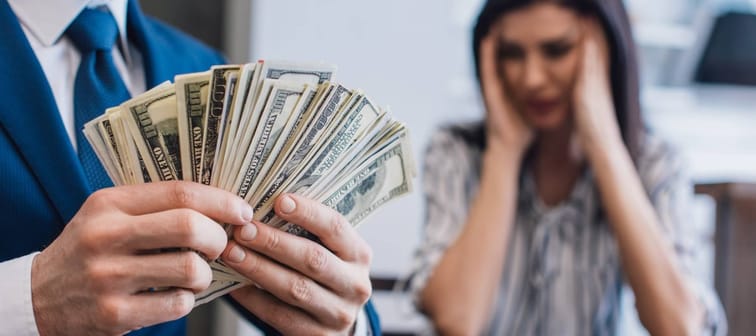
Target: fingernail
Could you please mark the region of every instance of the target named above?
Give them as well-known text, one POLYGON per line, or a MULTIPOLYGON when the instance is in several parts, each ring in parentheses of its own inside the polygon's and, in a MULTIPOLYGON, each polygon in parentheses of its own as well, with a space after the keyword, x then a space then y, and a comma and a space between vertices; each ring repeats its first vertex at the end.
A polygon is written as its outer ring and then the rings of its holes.
POLYGON ((250 241, 254 239, 256 236, 257 230, 255 225, 253 224, 246 224, 241 227, 239 235, 242 240, 250 241))
POLYGON ((235 263, 239 263, 243 261, 245 257, 245 253, 241 247, 237 246, 233 246, 229 252, 227 258, 228 261, 235 263))
POLYGON ((288 214, 293 212, 296 208, 296 204, 290 196, 286 195, 282 197, 282 199, 280 203, 280 209, 284 214, 288 214))
POLYGON ((250 222, 253 218, 254 212, 252 206, 246 203, 245 203, 243 207, 242 208, 242 219, 246 222, 250 222))

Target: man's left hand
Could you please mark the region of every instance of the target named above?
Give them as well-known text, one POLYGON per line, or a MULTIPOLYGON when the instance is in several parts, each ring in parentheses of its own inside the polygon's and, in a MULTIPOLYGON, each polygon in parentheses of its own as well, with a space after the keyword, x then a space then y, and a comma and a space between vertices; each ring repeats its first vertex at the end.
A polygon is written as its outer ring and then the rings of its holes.
POLYGON ((323 245, 301 237, 290 234, 260 223, 247 224, 235 230, 233 239, 221 256, 227 265, 235 269, 256 284, 233 291, 230 295, 252 313, 284 334, 333 335, 351 333, 359 311, 371 295, 371 284, 369 278, 369 268, 372 252, 368 245, 342 215, 319 203, 291 193, 277 198, 275 209, 278 216, 307 230, 319 238, 323 245))

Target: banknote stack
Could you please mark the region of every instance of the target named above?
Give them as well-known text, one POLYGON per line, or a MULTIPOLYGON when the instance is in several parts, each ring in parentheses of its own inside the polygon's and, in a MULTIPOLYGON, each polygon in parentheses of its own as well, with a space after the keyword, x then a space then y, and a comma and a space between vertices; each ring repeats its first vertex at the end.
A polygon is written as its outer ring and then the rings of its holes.
MULTIPOLYGON (((378 207, 412 190, 412 179, 416 172, 407 129, 361 91, 348 88, 331 80, 336 67, 330 65, 261 61, 249 64, 216 66, 205 72, 181 75, 117 106, 107 109, 103 115, 86 124, 83 131, 115 185, 123 185, 172 180, 192 181, 221 188, 239 195, 254 207, 256 220, 286 231, 305 236, 309 234, 295 225, 282 220, 274 214, 273 202, 281 193, 296 193, 319 201, 343 214, 353 225, 357 225, 378 207)), ((217 259, 211 262, 213 280, 209 289, 196 295, 196 305, 202 304, 250 282, 217 259)))

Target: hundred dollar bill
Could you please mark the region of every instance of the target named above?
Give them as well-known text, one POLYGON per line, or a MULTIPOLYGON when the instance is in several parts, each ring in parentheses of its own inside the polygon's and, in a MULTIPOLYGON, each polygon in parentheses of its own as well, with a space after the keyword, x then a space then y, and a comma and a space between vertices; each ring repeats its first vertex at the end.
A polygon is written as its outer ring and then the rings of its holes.
POLYGON ((325 97, 308 118, 306 124, 302 126, 302 130, 292 138, 293 142, 286 146, 287 154, 279 158, 281 164, 276 166, 275 172, 259 185, 264 186, 258 189, 258 193, 252 199, 256 213, 260 221, 270 224, 269 222, 274 216, 273 204, 278 195, 286 191, 289 184, 295 182, 319 149, 323 147, 322 139, 330 135, 332 129, 344 118, 340 111, 354 102, 355 98, 361 94, 350 90, 344 92, 341 85, 332 83, 325 97), (280 174, 285 171, 285 176, 280 174))
POLYGON ((227 189, 235 189, 238 185, 236 184, 239 171, 242 167, 245 156, 238 153, 247 153, 252 145, 255 135, 254 133, 260 120, 263 110, 271 96, 271 92, 273 88, 271 81, 265 81, 257 86, 262 86, 259 92, 260 96, 255 98, 256 103, 249 106, 249 110, 245 107, 242 112, 239 128, 235 133, 237 137, 231 144, 229 151, 238 154, 233 156, 229 166, 227 164, 227 170, 232 170, 235 172, 227 174, 227 180, 222 182, 222 186, 227 189))
MULTIPOLYGON (((276 172, 280 166, 284 158, 289 151, 288 147, 298 132, 303 120, 312 112, 312 107, 318 99, 318 95, 322 93, 319 86, 317 91, 308 85, 288 119, 286 123, 283 127, 278 138, 266 157, 263 161, 262 165, 257 174, 258 177, 268 176, 272 172, 276 172)), ((251 190, 257 190, 263 181, 263 178, 255 178, 252 183, 251 190)), ((238 187, 233 189, 238 190, 238 187)))
POLYGON ((233 141, 230 136, 236 132, 230 128, 234 118, 234 114, 237 110, 236 106, 244 104, 240 100, 244 99, 244 92, 239 90, 239 84, 247 84, 241 81, 246 81, 250 74, 242 72, 246 66, 242 66, 238 73, 232 75, 229 87, 226 91, 226 97, 223 104, 223 116, 220 128, 217 147, 215 153, 215 168, 213 168, 213 174, 211 178, 211 185, 216 186, 220 185, 221 178, 223 177, 222 172, 228 169, 234 169, 233 166, 226 168, 232 162, 224 160, 227 150, 232 153, 236 150, 230 147, 229 143, 233 141))
MULTIPOLYGON (((256 64, 255 73, 248 89, 252 96, 245 101, 245 105, 240 124, 254 127, 257 123, 249 123, 249 118, 256 116, 249 113, 255 105, 262 105, 259 99, 267 97, 266 88, 264 84, 266 79, 275 79, 293 84, 308 84, 313 85, 320 84, 331 80, 336 69, 333 65, 319 63, 315 64, 305 64, 277 61, 260 61, 256 64)), ((237 132, 237 145, 240 137, 245 136, 237 132)))
POLYGON ((336 68, 334 65, 321 63, 317 64, 305 64, 277 61, 266 61, 262 63, 261 74, 263 79, 278 79, 292 83, 313 84, 319 84, 327 81, 331 81, 336 68))
POLYGON ((221 141, 222 127, 224 121, 225 113, 229 107, 225 100, 229 98, 229 93, 234 85, 241 67, 237 65, 232 65, 228 66, 215 66, 211 68, 211 76, 208 103, 205 114, 203 139, 202 170, 200 177, 200 183, 210 186, 216 162, 215 162, 219 141, 221 141))
POLYGON ((348 149, 336 159, 334 163, 329 163, 327 171, 323 171, 320 176, 314 183, 304 190, 296 191, 307 197, 313 198, 336 184, 340 175, 348 173, 348 170, 344 168, 350 165, 350 169, 356 167, 365 154, 366 145, 370 143, 374 136, 381 132, 392 120, 385 110, 381 109, 380 117, 372 123, 372 126, 348 149))
POLYGON ((287 192, 304 194, 308 188, 332 170, 342 157, 348 153, 352 146, 360 140, 370 129, 372 125, 381 118, 383 111, 378 108, 366 97, 362 96, 346 113, 344 120, 340 123, 338 127, 326 140, 321 148, 291 187, 287 188, 287 192))
MULTIPOLYGON (((245 152, 249 149, 258 122, 262 107, 266 104, 273 82, 265 80, 275 79, 293 84, 308 84, 314 86, 330 80, 336 70, 336 66, 325 64, 302 64, 274 61, 257 62, 257 69, 249 90, 254 95, 245 102, 241 113, 237 131, 231 146, 234 150, 245 152)), ((231 168, 240 170, 243 157, 237 156, 231 162, 231 168)))
POLYGON ((109 148, 113 137, 105 133, 101 133, 99 127, 103 120, 107 121, 105 115, 103 115, 85 124, 83 130, 85 137, 94 151, 96 155, 104 167, 106 172, 115 185, 123 184, 123 175, 118 158, 110 154, 109 148))
POLYGON ((210 72, 203 72, 176 76, 175 81, 177 104, 177 113, 180 149, 181 151, 181 161, 183 176, 183 180, 199 182, 202 170, 201 163, 203 147, 204 120, 207 109, 207 104, 210 76, 210 72))
POLYGON ((110 120, 107 115, 103 115, 96 124, 100 134, 103 136, 106 143, 106 151, 113 161, 113 164, 117 167, 119 178, 116 184, 119 185, 128 184, 131 179, 126 169, 125 170, 126 165, 119 150, 114 130, 110 120))
POLYGON ((340 187, 335 189, 322 203, 335 209, 347 218, 349 222, 358 225, 378 207, 395 198, 406 194, 412 191, 413 168, 410 166, 412 161, 412 152, 409 145, 407 136, 400 138, 397 146, 388 146, 371 160, 365 163, 361 168, 356 169, 355 173, 340 187))
POLYGON ((281 139, 273 150, 279 155, 267 161, 259 174, 262 178, 258 179, 253 185, 252 190, 260 190, 260 186, 268 183, 276 174, 286 162, 289 156, 294 152, 294 148, 312 117, 326 101, 335 86, 328 82, 318 85, 317 92, 302 99, 296 108, 294 114, 290 119, 284 129, 281 139))
POLYGON ((244 111, 244 107, 254 98, 251 92, 251 87, 259 76, 259 63, 246 64, 241 68, 238 82, 231 109, 224 128, 224 132, 223 141, 219 155, 223 164, 221 168, 219 182, 218 186, 224 187, 231 178, 229 176, 238 172, 239 167, 236 166, 236 158, 238 149, 234 147, 237 132, 239 132, 239 124, 241 120, 241 115, 244 111))
MULTIPOLYGON (((331 123, 337 117, 336 113, 351 94, 352 91, 336 83, 333 90, 324 102, 322 106, 313 116, 304 132, 294 147, 295 150, 287 156, 286 161, 278 173, 264 189, 264 191, 258 199, 256 209, 258 209, 280 194, 279 187, 283 184, 303 166, 305 157, 310 153, 311 149, 317 145, 318 139, 322 136, 323 132, 331 123)), ((268 219, 272 218, 267 213, 271 209, 266 209, 267 212, 260 216, 260 213, 254 213, 258 220, 263 218, 268 219)), ((249 202, 249 195, 245 199, 249 202)))
POLYGON ((282 131, 303 94, 307 91, 307 85, 289 84, 285 82, 276 82, 273 86, 273 90, 265 108, 257 128, 254 133, 255 137, 252 142, 252 145, 243 162, 238 179, 240 183, 239 187, 235 191, 240 197, 245 198, 249 192, 260 170, 270 154, 282 131))
MULTIPOLYGON (((127 108, 125 107, 128 103, 140 98, 156 94, 167 89, 171 84, 166 81, 142 94, 118 106, 107 109, 105 112, 115 139, 118 154, 121 158, 122 168, 125 174, 126 184, 134 184, 150 182, 152 181, 147 168, 148 163, 145 163, 137 148, 137 141, 134 137, 129 126, 131 118, 127 108)), ((105 131, 101 125, 101 131, 105 131)))
MULTIPOLYGON (((342 184, 354 171, 377 155, 388 146, 395 144, 400 138, 405 136, 406 129, 402 124, 395 121, 383 110, 381 117, 374 122, 373 126, 361 140, 356 144, 334 164, 330 168, 328 173, 323 175, 310 186, 296 190, 291 187, 286 187, 286 192, 295 192, 303 196, 313 199, 323 199, 333 186, 342 184)), ((276 216, 271 206, 267 213, 268 224, 278 228, 285 224, 283 220, 276 216)), ((408 161, 408 166, 413 169, 414 161, 408 161)), ((408 174, 412 176, 417 175, 413 170, 408 174)))
POLYGON ((327 155, 326 150, 337 157, 344 153, 351 141, 343 139, 345 137, 356 137, 362 130, 353 129, 356 126, 364 126, 357 120, 363 120, 353 113, 356 112, 355 108, 364 96, 359 90, 355 90, 346 100, 337 107, 334 113, 335 117, 325 125, 320 135, 316 136, 311 149, 307 151, 299 166, 290 177, 283 181, 278 187, 278 191, 271 197, 265 198, 260 202, 264 202, 256 208, 263 214, 267 214, 261 217, 261 221, 270 224, 270 220, 275 214, 273 210, 273 204, 276 196, 283 192, 294 192, 291 186, 296 183, 301 183, 297 187, 302 191, 307 189, 315 180, 308 170, 314 165, 319 165, 323 163, 321 154, 327 155), (301 175, 309 173, 306 178, 301 175), (340 129, 344 129, 344 132, 339 132, 340 129))
POLYGON ((126 128, 125 123, 120 117, 121 113, 120 107, 114 107, 106 110, 105 117, 99 127, 101 133, 108 134, 106 127, 109 126, 112 136, 111 143, 113 155, 117 155, 120 159, 121 170, 123 171, 124 183, 129 184, 139 183, 144 180, 139 164, 136 161, 136 147, 134 142, 126 128), (107 119, 107 125, 104 123, 107 119))
MULTIPOLYGON (((409 137, 405 134, 408 132, 405 126, 401 123, 394 120, 389 120, 382 129, 378 132, 368 141, 361 145, 362 149, 352 158, 347 162, 342 162, 336 170, 337 172, 318 182, 322 186, 328 185, 334 183, 330 181, 338 181, 343 179, 358 167, 368 161, 387 146, 389 146, 402 138, 409 143, 409 137)), ((414 156, 410 156, 407 161, 408 167, 413 169, 408 173, 412 176, 416 175, 414 168, 414 156)), ((322 188, 312 196, 321 195, 322 188)))
POLYGON ((127 124, 132 136, 136 142, 139 153, 145 162, 148 173, 153 181, 164 181, 177 180, 181 175, 181 166, 175 88, 171 85, 162 90, 130 100, 123 104, 123 109, 128 112, 127 124))
MULTIPOLYGON (((412 152, 405 132, 401 137, 396 138, 393 142, 387 145, 356 169, 336 187, 329 191, 324 198, 319 199, 323 204, 335 210, 344 216, 353 226, 357 226, 376 209, 389 201, 412 191, 412 175, 413 167, 410 168, 412 152)), ((291 223, 286 223, 281 229, 294 234, 306 235, 303 229, 291 223)))

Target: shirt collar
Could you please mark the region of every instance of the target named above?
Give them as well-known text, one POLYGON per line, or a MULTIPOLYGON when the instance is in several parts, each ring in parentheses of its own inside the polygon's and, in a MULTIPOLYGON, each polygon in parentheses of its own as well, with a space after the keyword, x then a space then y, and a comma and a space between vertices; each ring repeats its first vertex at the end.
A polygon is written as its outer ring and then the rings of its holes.
MULTIPOLYGON (((54 45, 60 38, 68 27, 84 8, 91 7, 107 6, 117 23, 119 30, 119 39, 122 50, 126 50, 127 44, 126 28, 127 0, 9 0, 9 4, 20 21, 40 43, 47 47, 54 45)), ((127 57, 128 52, 123 55, 127 57)))

